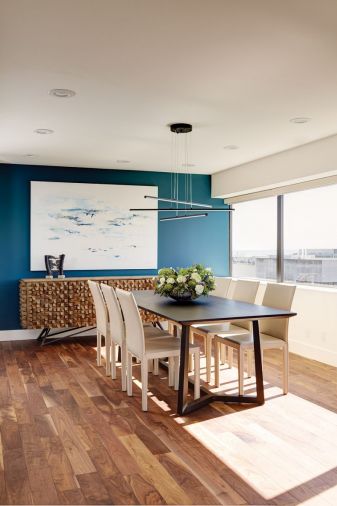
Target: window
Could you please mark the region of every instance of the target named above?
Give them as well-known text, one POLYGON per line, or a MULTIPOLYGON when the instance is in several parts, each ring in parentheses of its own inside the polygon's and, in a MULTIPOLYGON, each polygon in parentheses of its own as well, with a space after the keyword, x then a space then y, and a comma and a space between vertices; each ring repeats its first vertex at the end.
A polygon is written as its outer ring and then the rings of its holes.
POLYGON ((263 279, 270 279, 301 284, 315 284, 329 286, 337 285, 337 184, 323 187, 291 193, 277 197, 272 197, 236 204, 232 219, 232 276, 237 277, 249 277, 263 279), (277 244, 277 236, 285 238, 277 244), (277 199, 284 204, 277 207, 277 199))
POLYGON ((277 198, 274 197, 236 204, 232 217, 232 275, 235 277, 244 277, 268 279, 276 280, 277 229, 277 198))
POLYGON ((323 187, 284 195, 284 280, 290 282, 326 285, 337 285, 337 185, 323 187))

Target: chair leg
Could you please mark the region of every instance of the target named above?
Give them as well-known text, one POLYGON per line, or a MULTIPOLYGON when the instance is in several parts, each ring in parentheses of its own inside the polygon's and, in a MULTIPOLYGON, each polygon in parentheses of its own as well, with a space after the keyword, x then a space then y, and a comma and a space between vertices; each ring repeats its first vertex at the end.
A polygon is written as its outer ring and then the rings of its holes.
POLYGON ((174 357, 168 357, 168 365, 169 363, 168 370, 168 385, 171 387, 175 386, 174 385, 174 357))
POLYGON ((97 331, 97 365, 100 366, 101 366, 101 347, 102 339, 101 335, 99 331, 97 331))
POLYGON ((222 344, 221 343, 220 350, 220 361, 223 366, 226 362, 226 345, 222 344))
POLYGON ((149 359, 148 362, 148 371, 149 373, 153 373, 153 365, 154 361, 153 359, 149 359))
POLYGON ((238 373, 239 391, 239 395, 243 395, 244 391, 243 385, 244 383, 244 351, 242 347, 240 347, 238 351, 238 373))
POLYGON ((288 343, 285 343, 285 344, 283 348, 283 393, 286 394, 288 393, 289 383, 289 360, 288 343))
POLYGON ((128 396, 132 396, 132 354, 128 352, 127 355, 127 392, 128 396))
POLYGON ((116 379, 117 376, 116 371, 116 345, 113 343, 111 343, 110 355, 111 357, 111 375, 112 379, 116 379))
POLYGON ((220 344, 218 341, 214 340, 214 346, 215 344, 214 351, 215 373, 215 383, 216 387, 220 387, 220 344))
POLYGON ((106 359, 106 375, 109 376, 111 372, 111 368, 112 352, 112 345, 111 340, 109 335, 106 335, 105 338, 106 359))
POLYGON ((200 351, 198 350, 193 354, 194 356, 194 399, 199 399, 200 397, 200 351))
POLYGON ((153 362, 153 374, 155 375, 159 375, 159 359, 154 359, 153 362))
POLYGON ((211 382, 211 370, 212 350, 212 337, 208 335, 207 334, 205 338, 206 340, 206 382, 209 383, 211 382))
MULTIPOLYGON (((190 354, 189 357, 189 369, 188 367, 189 372, 192 372, 193 370, 193 354, 190 354)), ((191 327, 190 331, 189 342, 192 344, 194 344, 194 333, 191 327)))
POLYGON ((125 341, 124 341, 121 348, 121 373, 122 379, 121 377, 122 383, 122 391, 126 391, 127 389, 127 354, 126 345, 125 341))
POLYGON ((233 348, 229 346, 227 347, 228 349, 228 364, 229 368, 232 368, 233 366, 233 348))
POLYGON ((144 358, 141 362, 141 373, 142 393, 142 410, 147 412, 148 408, 148 400, 147 396, 148 386, 148 364, 147 359, 144 358))
POLYGON ((248 349, 247 352, 247 372, 248 378, 250 378, 252 377, 253 365, 253 350, 248 349))
POLYGON ((174 359, 174 389, 177 390, 179 389, 179 356, 175 356, 174 359))

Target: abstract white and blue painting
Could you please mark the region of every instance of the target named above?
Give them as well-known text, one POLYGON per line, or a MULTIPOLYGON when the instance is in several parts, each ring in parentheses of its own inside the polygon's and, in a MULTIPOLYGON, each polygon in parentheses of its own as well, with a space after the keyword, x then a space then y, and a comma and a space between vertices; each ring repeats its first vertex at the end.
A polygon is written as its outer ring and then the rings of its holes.
POLYGON ((144 195, 158 196, 158 188, 153 186, 47 182, 31 181, 31 271, 44 271, 44 254, 54 255, 65 254, 65 270, 144 269, 157 269, 157 259, 158 214, 154 212, 138 212, 128 210, 132 208, 152 208, 154 203, 149 199, 144 199, 144 195))

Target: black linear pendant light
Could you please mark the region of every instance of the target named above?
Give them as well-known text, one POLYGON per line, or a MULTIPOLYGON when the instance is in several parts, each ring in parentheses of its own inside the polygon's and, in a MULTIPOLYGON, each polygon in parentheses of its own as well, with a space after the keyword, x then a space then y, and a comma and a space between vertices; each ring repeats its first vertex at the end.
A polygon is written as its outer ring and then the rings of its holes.
POLYGON ((144 196, 145 199, 153 199, 162 202, 170 203, 172 207, 158 208, 144 208, 130 209, 130 211, 140 211, 149 212, 147 211, 161 212, 174 211, 175 215, 159 219, 162 221, 168 221, 192 218, 207 217, 209 211, 218 212, 232 212, 233 208, 215 208, 211 205, 193 201, 193 196, 192 175, 188 170, 189 165, 188 160, 188 141, 187 136, 192 130, 192 125, 185 123, 175 123, 170 126, 170 131, 174 134, 172 145, 172 157, 174 168, 171 174, 171 193, 170 197, 157 197, 149 195, 144 196), (179 199, 179 176, 183 176, 184 180, 184 196, 179 199), (179 142, 178 134, 184 134, 182 143, 179 142), (181 163, 181 152, 183 156, 184 163, 181 163), (185 169, 185 171, 180 170, 182 165, 185 169), (178 207, 183 204, 186 207, 178 207), (173 207, 174 203, 176 207, 173 207), (182 212, 185 214, 180 214, 182 212), (195 214, 190 214, 192 212, 195 214))

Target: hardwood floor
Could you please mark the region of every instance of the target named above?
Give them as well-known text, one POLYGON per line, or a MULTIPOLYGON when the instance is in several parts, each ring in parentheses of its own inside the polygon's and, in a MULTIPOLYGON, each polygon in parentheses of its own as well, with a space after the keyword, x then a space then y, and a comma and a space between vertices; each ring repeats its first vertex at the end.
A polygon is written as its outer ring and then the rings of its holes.
MULTIPOLYGON (((120 391, 120 382, 106 377, 104 367, 97 368, 95 361, 94 339, 83 338, 42 347, 31 341, 0 343, 0 504, 245 504, 256 505, 337 504, 337 369, 293 355, 290 359, 290 394, 282 396, 278 351, 265 352, 266 405, 260 407, 228 406, 216 403, 186 417, 175 416, 176 394, 167 384, 165 371, 160 369, 160 377, 149 375, 149 412, 142 413, 140 390, 135 386, 132 399, 120 391)), ((222 388, 232 392, 237 388, 236 369, 229 370, 222 367, 222 388)), ((251 378, 245 381, 247 392, 253 391, 255 381, 251 378)), ((134 366, 135 383, 139 385, 139 366, 134 366)))

